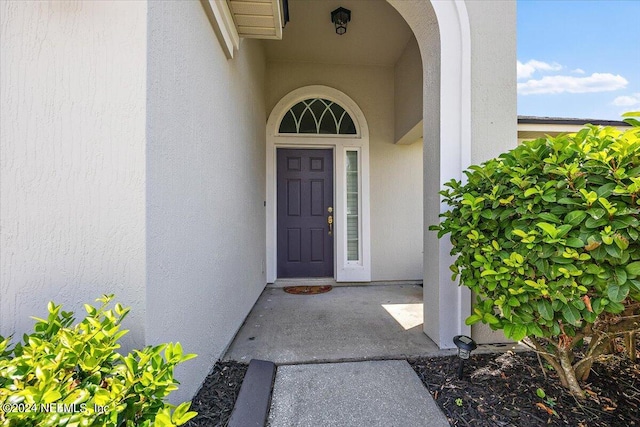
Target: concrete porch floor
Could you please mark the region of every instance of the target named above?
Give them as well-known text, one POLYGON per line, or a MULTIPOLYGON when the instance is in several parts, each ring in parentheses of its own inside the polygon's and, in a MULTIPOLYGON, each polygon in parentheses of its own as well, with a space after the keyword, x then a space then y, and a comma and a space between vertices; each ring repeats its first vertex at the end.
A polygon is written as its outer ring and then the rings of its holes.
POLYGON ((417 285, 397 285, 334 287, 330 292, 316 295, 294 295, 285 293, 282 288, 266 287, 225 355, 224 360, 248 361, 252 359, 260 359, 272 361, 279 365, 288 364, 372 360, 379 359, 401 359, 418 356, 453 354, 452 350, 443 351, 422 332, 422 287, 417 285))

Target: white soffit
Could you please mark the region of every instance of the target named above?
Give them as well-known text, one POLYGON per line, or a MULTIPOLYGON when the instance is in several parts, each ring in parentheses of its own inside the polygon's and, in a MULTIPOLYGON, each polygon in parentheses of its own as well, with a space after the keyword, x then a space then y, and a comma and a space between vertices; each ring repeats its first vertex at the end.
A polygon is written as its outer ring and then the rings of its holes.
POLYGON ((245 38, 274 39, 278 40, 282 38, 283 15, 280 0, 228 0, 228 4, 239 36, 245 38))
POLYGON ((417 142, 422 142, 423 138, 423 120, 421 120, 403 136, 399 140, 395 142, 395 144, 402 145, 410 145, 417 142))

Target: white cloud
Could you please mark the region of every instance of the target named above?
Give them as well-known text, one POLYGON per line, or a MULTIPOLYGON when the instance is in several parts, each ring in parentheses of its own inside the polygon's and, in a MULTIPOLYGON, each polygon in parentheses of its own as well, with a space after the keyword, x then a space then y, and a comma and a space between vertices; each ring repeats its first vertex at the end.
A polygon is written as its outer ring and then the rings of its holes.
POLYGON ((529 60, 528 62, 524 63, 517 61, 517 78, 520 79, 529 78, 537 71, 557 71, 563 68, 561 65, 556 63, 551 64, 544 62, 536 60, 529 60))
POLYGON ((613 105, 618 106, 627 107, 631 106, 640 105, 640 93, 635 93, 635 94, 628 96, 620 96, 614 99, 613 101, 613 105))
POLYGON ((572 73, 579 74, 585 74, 585 71, 583 69, 579 68, 572 70, 572 73))
POLYGON ((530 80, 523 82, 517 84, 517 92, 522 95, 537 94, 583 93, 604 92, 617 90, 625 88, 628 82, 623 76, 606 73, 593 73, 591 76, 581 77, 562 75, 550 76, 546 76, 538 80, 530 80))

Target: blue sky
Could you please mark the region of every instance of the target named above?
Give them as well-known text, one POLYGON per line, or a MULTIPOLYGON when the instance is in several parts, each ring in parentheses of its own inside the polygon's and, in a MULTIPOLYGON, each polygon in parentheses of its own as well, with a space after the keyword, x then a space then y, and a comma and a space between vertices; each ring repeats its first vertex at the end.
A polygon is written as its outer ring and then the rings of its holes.
POLYGON ((640 0, 517 0, 518 115, 522 115, 606 119, 620 119, 620 113, 627 111, 640 111, 640 0))

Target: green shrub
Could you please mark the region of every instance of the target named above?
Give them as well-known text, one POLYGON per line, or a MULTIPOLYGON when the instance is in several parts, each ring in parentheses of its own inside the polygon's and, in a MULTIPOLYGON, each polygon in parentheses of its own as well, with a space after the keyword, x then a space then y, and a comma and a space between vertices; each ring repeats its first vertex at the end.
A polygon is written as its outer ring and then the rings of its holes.
POLYGON ((562 384, 578 396, 584 396, 578 381, 587 379, 593 361, 610 347, 611 339, 620 334, 638 332, 640 325, 640 121, 627 119, 634 126, 623 132, 611 127, 588 126, 577 133, 529 141, 498 157, 466 171, 467 183, 451 181, 441 193, 452 210, 440 215, 445 218, 440 225, 430 227, 441 237, 449 232, 453 248, 451 254, 458 256, 451 268, 461 284, 473 290, 478 297, 467 325, 483 321, 515 341, 528 337, 535 348, 558 372, 562 384), (587 344, 586 354, 578 360, 574 352, 587 344))
POLYGON ((175 366, 196 356, 191 354, 183 355, 181 345, 169 343, 137 350, 125 356, 115 352, 120 346, 117 341, 129 331, 119 329, 120 325, 129 310, 117 303, 113 309, 107 309, 114 296, 104 296, 95 301, 103 303, 98 308, 85 304, 87 316, 74 326, 73 313, 62 311, 60 305, 49 302, 47 319, 35 318, 34 333, 24 336, 23 341, 10 348, 10 339, 0 338, 0 427, 21 426, 101 426, 110 427, 149 426, 164 427, 182 425, 195 416, 196 412, 189 412, 190 403, 183 403, 176 407, 165 402, 165 397, 177 388, 173 373, 175 366))

